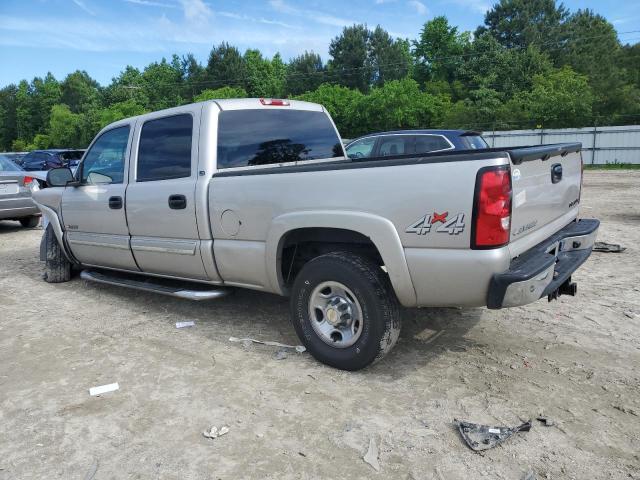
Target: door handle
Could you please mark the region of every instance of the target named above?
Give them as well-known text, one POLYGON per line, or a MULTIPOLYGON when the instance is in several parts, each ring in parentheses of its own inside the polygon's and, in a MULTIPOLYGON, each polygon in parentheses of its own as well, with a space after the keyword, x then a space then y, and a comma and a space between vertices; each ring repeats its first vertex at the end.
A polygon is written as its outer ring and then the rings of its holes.
POLYGON ((110 209, 120 209, 124 206, 123 205, 122 197, 118 196, 113 196, 108 198, 110 199, 108 200, 110 209))
POLYGON ((187 200, 185 196, 179 194, 169 195, 168 204, 170 209, 185 209, 187 205, 187 200))
POLYGON ((555 184, 561 181, 563 173, 563 169, 562 165, 558 163, 551 166, 551 179, 553 184, 555 184))

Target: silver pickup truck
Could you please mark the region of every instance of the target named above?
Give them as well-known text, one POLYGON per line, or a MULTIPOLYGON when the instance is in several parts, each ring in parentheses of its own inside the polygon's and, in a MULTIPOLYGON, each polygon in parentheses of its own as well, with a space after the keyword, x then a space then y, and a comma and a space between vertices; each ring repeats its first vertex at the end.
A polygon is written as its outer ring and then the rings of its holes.
POLYGON ((69 281, 73 268, 81 268, 81 278, 197 300, 220 298, 237 286, 291 297, 292 323, 302 342, 316 359, 338 368, 357 370, 384 356, 398 340, 402 307, 445 306, 504 308, 577 292, 570 275, 590 256, 599 224, 597 220, 577 220, 582 180, 581 144, 571 144, 348 159, 330 116, 322 106, 306 102, 270 99, 235 99, 192 104, 118 121, 102 130, 89 147, 75 175, 63 167, 49 171, 49 187, 33 195, 48 224, 41 247, 48 282, 69 281))

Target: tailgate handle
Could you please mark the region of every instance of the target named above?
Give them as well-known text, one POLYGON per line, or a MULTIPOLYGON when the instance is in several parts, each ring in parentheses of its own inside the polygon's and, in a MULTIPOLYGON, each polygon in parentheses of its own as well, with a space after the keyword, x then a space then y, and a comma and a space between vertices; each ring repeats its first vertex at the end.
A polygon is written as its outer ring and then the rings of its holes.
POLYGON ((555 184, 561 181, 562 179, 563 169, 562 165, 558 163, 551 166, 551 179, 553 184, 555 184))
POLYGON ((187 205, 187 201, 185 196, 183 195, 175 194, 170 196, 169 197, 168 202, 170 209, 185 209, 187 205))
POLYGON ((121 209, 123 205, 122 197, 118 196, 111 196, 108 201, 110 210, 111 209, 121 209))

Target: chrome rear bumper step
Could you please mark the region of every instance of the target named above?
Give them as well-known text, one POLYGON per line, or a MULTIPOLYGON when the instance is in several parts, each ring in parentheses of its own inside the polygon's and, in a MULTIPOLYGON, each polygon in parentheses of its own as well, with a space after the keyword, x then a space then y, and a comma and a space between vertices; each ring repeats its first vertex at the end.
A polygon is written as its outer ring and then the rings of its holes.
POLYGON ((227 296, 230 292, 229 289, 214 287, 202 284, 190 284, 186 282, 177 281, 132 274, 128 275, 117 272, 105 272, 93 270, 82 270, 80 277, 84 280, 105 284, 129 288, 166 295, 174 297, 197 301, 217 299, 227 296))

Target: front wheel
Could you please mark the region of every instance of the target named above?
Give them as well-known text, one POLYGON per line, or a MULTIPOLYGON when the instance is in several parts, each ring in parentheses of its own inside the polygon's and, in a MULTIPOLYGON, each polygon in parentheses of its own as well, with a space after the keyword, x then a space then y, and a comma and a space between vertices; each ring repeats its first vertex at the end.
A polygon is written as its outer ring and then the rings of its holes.
POLYGON ((66 257, 59 244, 52 227, 50 223, 47 227, 44 234, 44 246, 46 255, 45 264, 45 271, 44 278, 47 283, 60 283, 69 281, 71 278, 71 269, 72 265, 66 257))
POLYGON ((293 285, 291 303, 292 321, 298 335, 305 346, 317 360, 334 367, 346 370, 359 370, 380 359, 396 344, 400 330, 400 317, 398 303, 387 275, 376 263, 361 255, 345 252, 332 252, 315 258, 303 266, 293 285))

